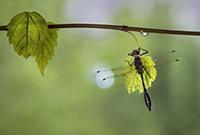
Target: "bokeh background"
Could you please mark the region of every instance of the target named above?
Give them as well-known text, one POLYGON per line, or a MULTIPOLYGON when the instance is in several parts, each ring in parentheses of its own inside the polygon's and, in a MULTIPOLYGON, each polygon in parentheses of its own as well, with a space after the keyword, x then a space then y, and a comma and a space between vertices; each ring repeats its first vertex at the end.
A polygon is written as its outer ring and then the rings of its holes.
MULTIPOLYGON (((160 69, 159 75, 150 92, 153 102, 153 111, 149 113, 144 105, 143 96, 136 93, 129 97, 126 89, 123 84, 123 79, 115 79, 115 83, 109 89, 102 89, 95 84, 95 79, 93 75, 95 69, 99 67, 114 67, 123 65, 129 51, 137 47, 137 45, 133 38, 127 34, 122 32, 102 30, 63 29, 59 31, 58 45, 56 49, 56 55, 46 69, 45 77, 42 77, 33 59, 24 60, 22 57, 18 57, 9 43, 5 32, 0 32, 0 135, 130 135, 134 134, 143 135, 200 135, 200 111, 199 113, 200 101, 200 37, 150 34, 144 37, 140 34, 135 33, 141 45, 145 48, 149 50, 151 55, 156 57, 174 49, 176 50, 175 56, 166 55, 165 60, 169 59, 180 58, 180 63, 174 68, 173 64, 162 65, 164 72, 160 69)), ((189 30, 200 30, 200 0, 92 0, 0 0, 0 25, 8 24, 10 19, 16 14, 25 10, 40 12, 47 20, 57 23, 88 22, 93 23, 108 23, 160 28, 169 28, 189 30)))

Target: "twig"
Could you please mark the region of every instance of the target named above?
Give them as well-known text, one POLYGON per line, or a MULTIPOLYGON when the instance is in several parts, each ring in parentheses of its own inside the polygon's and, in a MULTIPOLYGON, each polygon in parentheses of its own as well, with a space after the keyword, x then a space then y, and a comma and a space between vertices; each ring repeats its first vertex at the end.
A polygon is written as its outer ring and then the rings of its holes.
MULTIPOLYGON (((100 29, 117 30, 127 32, 134 31, 132 32, 149 33, 165 34, 174 35, 181 35, 196 36, 200 36, 200 31, 192 31, 176 30, 164 29, 152 28, 136 27, 124 25, 120 25, 104 24, 98 24, 80 23, 70 23, 66 24, 52 24, 48 25, 48 27, 53 29, 54 28, 79 28, 96 29, 100 29)), ((0 26, 0 31, 7 31, 7 25, 3 25, 5 26, 0 26)))

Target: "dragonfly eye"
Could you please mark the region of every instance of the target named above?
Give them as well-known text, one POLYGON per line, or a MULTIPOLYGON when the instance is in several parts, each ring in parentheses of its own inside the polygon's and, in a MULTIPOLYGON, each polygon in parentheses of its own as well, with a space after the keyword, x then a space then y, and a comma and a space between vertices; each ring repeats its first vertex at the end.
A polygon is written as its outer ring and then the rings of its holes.
POLYGON ((135 56, 140 54, 140 51, 138 50, 134 50, 131 52, 131 56, 135 56))
POLYGON ((132 56, 139 55, 139 51, 138 50, 134 50, 131 52, 127 54, 130 56, 132 56))

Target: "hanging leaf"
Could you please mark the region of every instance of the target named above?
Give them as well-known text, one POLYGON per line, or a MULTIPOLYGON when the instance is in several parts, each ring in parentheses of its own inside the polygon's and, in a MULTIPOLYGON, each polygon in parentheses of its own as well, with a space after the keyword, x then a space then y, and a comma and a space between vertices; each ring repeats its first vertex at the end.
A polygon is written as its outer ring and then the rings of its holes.
POLYGON ((49 29, 45 36, 44 38, 43 36, 43 41, 41 41, 40 45, 39 43, 34 54, 36 62, 37 62, 39 68, 42 75, 44 75, 44 70, 47 65, 49 60, 51 60, 54 55, 55 49, 54 49, 57 44, 57 29, 53 29, 51 30, 49 29))
POLYGON ((18 55, 22 56, 25 58, 27 58, 31 56, 35 57, 35 59, 42 75, 44 75, 44 70, 48 63, 52 58, 54 55, 55 49, 54 49, 57 44, 57 29, 49 29, 48 26, 47 22, 45 20, 39 13, 35 12, 22 12, 12 18, 10 22, 7 27, 8 31, 7 35, 9 39, 10 44, 12 44, 14 48, 18 55))

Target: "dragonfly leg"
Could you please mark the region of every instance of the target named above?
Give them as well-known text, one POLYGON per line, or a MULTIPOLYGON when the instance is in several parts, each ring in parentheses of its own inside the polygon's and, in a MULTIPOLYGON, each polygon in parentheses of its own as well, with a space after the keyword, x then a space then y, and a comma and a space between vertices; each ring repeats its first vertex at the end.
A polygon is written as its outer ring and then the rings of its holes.
POLYGON ((151 77, 151 76, 145 67, 143 66, 144 69, 148 76, 152 79, 155 79, 151 77))
POLYGON ((146 89, 144 81, 143 74, 139 74, 141 75, 142 83, 144 91, 144 98, 145 104, 150 112, 151 110, 151 99, 146 89))
POLYGON ((133 62, 131 62, 127 60, 124 61, 127 62, 131 68, 133 66, 133 62))
POLYGON ((139 48, 143 51, 145 51, 139 55, 141 56, 144 55, 148 53, 149 53, 149 51, 143 48, 139 48))

